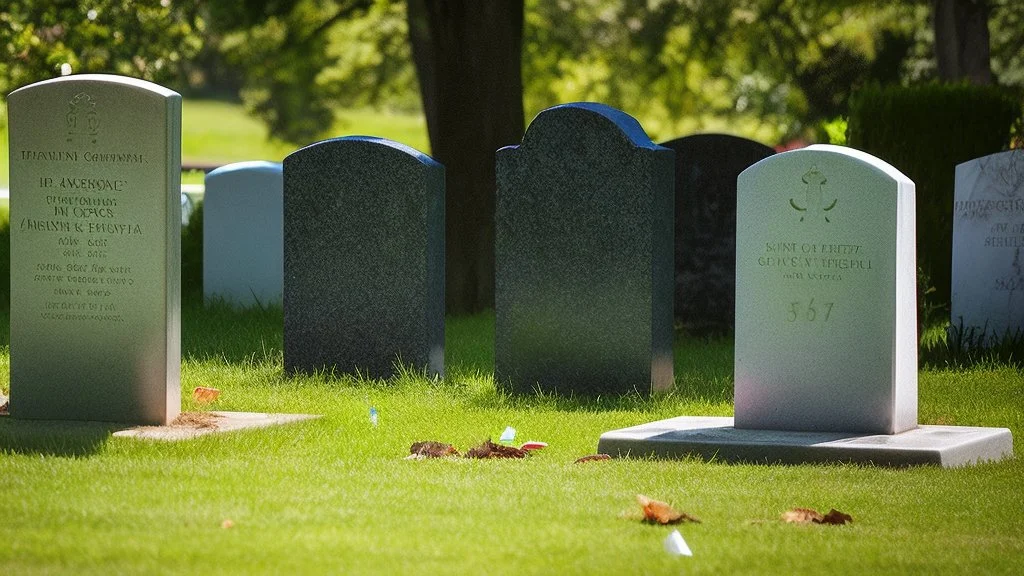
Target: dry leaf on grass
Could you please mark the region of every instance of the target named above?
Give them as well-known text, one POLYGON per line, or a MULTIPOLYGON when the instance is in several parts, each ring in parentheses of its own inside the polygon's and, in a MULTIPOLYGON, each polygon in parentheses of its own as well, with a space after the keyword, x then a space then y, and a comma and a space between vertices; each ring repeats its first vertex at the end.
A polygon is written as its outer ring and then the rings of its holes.
POLYGON ((219 389, 208 387, 196 387, 193 391, 193 397, 196 402, 206 404, 215 401, 221 393, 219 389))
POLYGON ((182 412, 175 420, 171 422, 170 426, 174 427, 202 429, 209 428, 217 428, 217 417, 211 413, 205 412, 182 412))
POLYGON ((842 525, 853 522, 852 516, 841 512, 835 509, 831 509, 829 513, 825 514, 821 520, 816 522, 821 524, 842 525))
POLYGON ((234 527, 234 522, 230 519, 225 519, 222 523, 221 525, 222 529, 229 529, 234 527))
POLYGON ((821 524, 842 525, 853 521, 851 516, 831 508, 829 514, 823 515, 815 510, 804 508, 795 508, 786 512, 781 515, 782 520, 788 523, 795 523, 806 524, 810 523, 821 524))
POLYGON ((9 411, 9 401, 5 399, 0 399, 0 415, 8 415, 9 411))
POLYGON ((528 454, 528 452, 512 446, 507 446, 496 444, 489 439, 479 445, 469 449, 464 456, 470 458, 486 459, 509 458, 525 458, 528 454))
POLYGON ((673 509, 669 504, 660 501, 654 500, 644 495, 638 494, 636 499, 642 508, 645 522, 662 524, 662 525, 679 523, 687 521, 690 522, 700 523, 700 520, 684 512, 680 512, 673 509))
POLYGON ((581 457, 575 460, 574 463, 581 463, 597 461, 610 460, 611 456, 607 454, 595 454, 581 457))
POLYGON ((448 456, 459 456, 458 452, 452 445, 440 442, 432 441, 417 442, 412 444, 410 450, 410 457, 427 458, 436 458, 448 456))

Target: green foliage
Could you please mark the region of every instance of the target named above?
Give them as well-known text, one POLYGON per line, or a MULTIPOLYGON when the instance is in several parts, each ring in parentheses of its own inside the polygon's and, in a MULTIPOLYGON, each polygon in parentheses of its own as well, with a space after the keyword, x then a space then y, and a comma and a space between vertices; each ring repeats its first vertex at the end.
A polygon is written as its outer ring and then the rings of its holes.
POLYGON ((845 146, 847 143, 848 122, 846 118, 838 117, 832 120, 822 123, 822 128, 825 133, 828 144, 845 146))
POLYGON ((179 78, 185 64, 201 48, 203 23, 196 2, 157 0, 93 0, 87 3, 69 0, 6 0, 0 8, 0 95, 33 82, 71 73, 114 73, 168 84, 179 78))
POLYGON ((182 229, 181 246, 181 300, 197 300, 202 303, 203 293, 203 203, 200 202, 194 209, 189 219, 188 225, 182 229))
POLYGON ((849 124, 849 141, 851 146, 866 151, 890 163, 915 182, 916 190, 918 264, 931 279, 935 289, 935 303, 944 308, 948 306, 950 296, 954 173, 957 164, 1004 149, 1009 144, 1011 128, 1022 115, 1021 93, 1004 88, 961 85, 929 84, 911 87, 868 85, 855 92, 850 101, 849 124))

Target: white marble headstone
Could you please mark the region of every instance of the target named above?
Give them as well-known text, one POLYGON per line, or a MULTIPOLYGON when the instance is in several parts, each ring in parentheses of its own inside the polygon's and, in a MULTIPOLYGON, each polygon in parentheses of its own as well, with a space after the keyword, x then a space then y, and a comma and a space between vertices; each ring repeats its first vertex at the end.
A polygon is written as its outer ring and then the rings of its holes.
POLYGON ((951 323, 954 329, 962 329, 977 342, 983 344, 1024 329, 1024 182, 1024 150, 1016 149, 975 159, 957 166, 953 216, 954 220, 953 234, 951 323))
POLYGON ((241 162, 220 167, 206 175, 203 214, 203 283, 204 299, 221 298, 233 304, 243 306, 281 304, 283 291, 283 177, 281 164, 268 162, 241 162))
POLYGON ((893 434, 917 427, 916 265, 915 258, 915 184, 890 165, 863 152, 844 147, 817 145, 764 159, 741 173, 738 179, 736 260, 735 423, 736 428, 893 434))

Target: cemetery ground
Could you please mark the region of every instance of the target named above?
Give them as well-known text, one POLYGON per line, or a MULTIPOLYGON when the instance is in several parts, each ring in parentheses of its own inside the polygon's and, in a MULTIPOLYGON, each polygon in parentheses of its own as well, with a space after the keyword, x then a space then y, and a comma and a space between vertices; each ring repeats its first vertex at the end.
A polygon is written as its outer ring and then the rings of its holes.
MULTIPOLYGON (((576 458, 594 453, 601 432, 678 415, 730 415, 732 411, 732 340, 676 339, 676 386, 667 396, 593 399, 500 394, 493 384, 493 314, 447 319, 445 379, 436 381, 409 371, 387 382, 343 376, 283 376, 281 309, 234 311, 186 300, 183 311, 183 409, 202 410, 190 397, 194 386, 213 386, 223 391, 211 409, 323 414, 317 421, 168 443, 109 437, 112 427, 101 424, 46 424, 0 419, 0 573, 410 573, 868 573, 873 572, 1014 573, 1024 561, 1023 457, 1019 440, 1013 459, 956 470, 928 466, 898 469, 853 465, 761 465, 625 459, 574 464, 576 458), (507 425, 517 429, 516 441, 543 440, 549 447, 522 460, 404 459, 414 441, 433 440, 451 443, 462 452, 488 438, 496 439, 507 425), (668 527, 642 524, 636 494, 663 500, 703 521, 668 527), (854 523, 842 526, 784 524, 779 515, 795 506, 850 513, 854 523), (694 553, 690 559, 668 555, 661 542, 677 527, 694 553), (370 425, 369 407, 379 410, 378 426, 370 425)), ((1012 365, 991 362, 958 368, 927 368, 920 372, 921 423, 1009 427, 1018 440, 1024 436, 1024 374, 1012 365)), ((9 391, 6 313, 1 319, 0 390, 9 391)))

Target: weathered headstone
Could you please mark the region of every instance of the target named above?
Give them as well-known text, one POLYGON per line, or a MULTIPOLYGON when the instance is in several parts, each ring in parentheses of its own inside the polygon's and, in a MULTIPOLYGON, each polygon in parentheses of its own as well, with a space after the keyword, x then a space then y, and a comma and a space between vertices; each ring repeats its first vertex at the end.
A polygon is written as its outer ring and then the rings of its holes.
POLYGON ((915 184, 886 162, 850 148, 822 145, 781 154, 755 164, 740 175, 738 183, 737 222, 735 377, 735 425, 740 428, 878 433, 891 434, 917 427, 917 378, 915 224, 915 184))
POLYGON ((982 345, 993 344, 1008 335, 1014 338, 1024 327, 1024 188, 1024 150, 1017 149, 975 159, 957 166, 954 206, 951 323, 953 330, 962 331, 964 339, 982 345))
POLYGON ((404 365, 438 374, 443 372, 444 324, 444 166, 410 147, 385 139, 356 136, 321 141, 292 153, 284 160, 284 360, 287 373, 327 370, 381 377, 394 375, 399 359, 404 365))
POLYGON ((749 166, 775 153, 773 149, 755 141, 724 134, 695 134, 659 144, 676 152, 675 173, 674 316, 689 333, 699 335, 730 333, 734 326, 736 199, 736 184, 738 175, 749 166))
POLYGON ((917 425, 916 270, 915 257, 915 185, 893 167, 865 153, 837 146, 813 146, 764 159, 741 173, 738 180, 736 262, 735 417, 682 416, 603 433, 597 451, 615 456, 703 457, 723 461, 786 463, 845 461, 890 465, 935 464, 951 468, 1013 456, 1012 435, 1008 429, 961 426, 917 425))
POLYGON ((221 298, 236 305, 248 306, 281 305, 283 297, 283 179, 281 164, 269 162, 241 162, 220 167, 206 175, 203 203, 203 289, 205 299, 221 298))
POLYGON ((498 385, 517 392, 540 390, 582 394, 609 394, 666 389, 673 383, 672 338, 672 276, 673 152, 652 143, 636 120, 622 112, 600 104, 576 103, 543 110, 531 123, 521 144, 497 151, 496 246, 496 316, 495 369, 498 385))
POLYGON ((11 411, 15 418, 167 423, 180 412, 180 163, 181 99, 177 93, 141 80, 107 75, 78 75, 49 80, 22 88, 9 95, 11 214, 11 411))

